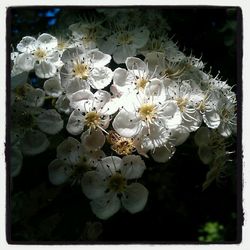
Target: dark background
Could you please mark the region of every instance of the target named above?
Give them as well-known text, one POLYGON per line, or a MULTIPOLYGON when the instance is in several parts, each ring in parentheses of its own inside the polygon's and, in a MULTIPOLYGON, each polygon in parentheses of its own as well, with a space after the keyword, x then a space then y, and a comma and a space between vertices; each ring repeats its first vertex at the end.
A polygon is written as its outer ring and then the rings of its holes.
MULTIPOLYGON (((214 183, 206 190, 202 192, 202 185, 209 167, 202 164, 199 159, 192 135, 185 144, 178 147, 175 154, 171 160, 165 164, 157 164, 147 159, 146 165, 150 166, 143 176, 142 181, 149 191, 148 203, 142 212, 132 215, 122 210, 106 221, 102 221, 96 218, 90 209, 89 202, 78 186, 67 185, 55 187, 49 183, 47 166, 55 157, 55 148, 52 143, 51 148, 38 156, 25 158, 20 175, 9 181, 7 199, 8 203, 7 212, 7 238, 10 243, 34 243, 41 244, 46 242, 81 243, 152 243, 199 243, 199 238, 203 233, 199 230, 208 222, 218 222, 224 228, 216 241, 227 243, 235 243, 241 241, 241 224, 242 220, 241 201, 241 132, 238 131, 237 140, 232 147, 237 148, 237 169, 234 161, 231 175, 226 177, 222 184, 214 183)), ((199 7, 179 7, 157 8, 166 18, 171 29, 168 33, 170 37, 174 35, 173 41, 177 41, 181 51, 186 47, 185 54, 191 53, 197 57, 202 56, 202 60, 207 63, 206 72, 212 66, 212 72, 215 76, 219 70, 223 80, 228 79, 228 84, 234 87, 237 92, 238 104, 238 111, 241 107, 241 71, 242 35, 241 10, 237 8, 227 8, 199 7)), ((30 35, 36 36, 44 32, 49 32, 69 21, 66 16, 82 17, 93 14, 95 9, 77 8, 24 8, 9 8, 7 21, 8 35, 7 44, 9 49, 16 46, 23 36, 30 35)), ((238 114, 239 126, 241 121, 241 114, 238 114)))

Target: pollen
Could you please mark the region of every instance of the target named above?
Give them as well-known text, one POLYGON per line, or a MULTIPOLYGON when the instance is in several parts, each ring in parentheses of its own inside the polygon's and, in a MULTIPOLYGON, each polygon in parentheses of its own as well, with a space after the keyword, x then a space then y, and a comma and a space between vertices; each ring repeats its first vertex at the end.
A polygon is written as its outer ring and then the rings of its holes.
POLYGON ((111 176, 109 180, 108 187, 109 189, 115 192, 118 192, 119 193, 124 191, 126 187, 126 185, 127 183, 125 178, 119 173, 115 173, 115 174, 111 176))
POLYGON ((96 112, 92 111, 90 112, 88 112, 85 117, 85 122, 87 126, 91 128, 96 129, 100 123, 101 119, 99 115, 96 112))
POLYGON ((187 100, 186 98, 177 98, 176 101, 177 101, 177 105, 182 113, 183 112, 184 112, 185 109, 188 101, 187 100))
POLYGON ((39 48, 34 52, 34 56, 39 60, 41 60, 45 59, 45 58, 47 55, 46 51, 40 48, 39 48))
POLYGON ((120 34, 117 39, 118 40, 118 44, 119 43, 122 45, 128 45, 132 43, 133 41, 132 37, 129 33, 125 32, 124 32, 120 34))
POLYGON ((75 76, 75 77, 85 80, 88 78, 89 72, 89 68, 87 64, 83 63, 76 63, 73 68, 73 72, 75 76))
POLYGON ((142 78, 137 79, 136 81, 136 85, 138 89, 144 89, 146 85, 148 82, 148 80, 147 79, 142 77, 142 78))
POLYGON ((151 121, 155 118, 156 112, 155 105, 151 104, 144 104, 140 107, 139 112, 139 114, 142 120, 151 121))

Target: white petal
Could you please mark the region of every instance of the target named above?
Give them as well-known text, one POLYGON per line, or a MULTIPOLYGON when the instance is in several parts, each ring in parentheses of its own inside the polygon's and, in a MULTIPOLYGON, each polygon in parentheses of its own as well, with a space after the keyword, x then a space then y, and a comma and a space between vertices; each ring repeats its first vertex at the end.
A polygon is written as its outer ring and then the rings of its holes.
POLYGON ((81 145, 79 141, 71 137, 69 137, 57 146, 57 158, 66 163, 70 165, 74 165, 78 163, 80 158, 81 149, 81 145))
POLYGON ((96 171, 89 171, 84 174, 84 175, 81 182, 81 185, 83 193, 90 199, 95 199, 104 196, 105 192, 105 190, 109 187, 107 187, 106 183, 96 171))
POLYGON ((74 110, 71 114, 69 118, 68 122, 66 126, 67 131, 71 134, 73 135, 77 135, 83 132, 84 126, 84 116, 78 110, 74 110))
POLYGON ((32 89, 29 91, 28 92, 26 96, 25 97, 26 104, 31 107, 41 107, 43 105, 45 98, 45 93, 42 89, 36 88, 37 89, 32 89))
POLYGON ((97 90, 94 95, 93 106, 97 111, 101 111, 100 109, 107 103, 110 101, 111 97, 110 93, 106 91, 102 90, 97 90))
POLYGON ((164 146, 156 148, 152 153, 151 151, 151 154, 153 158, 156 162, 163 163, 167 162, 174 154, 175 152, 175 147, 173 145, 167 144, 164 146))
POLYGON ((44 33, 40 35, 37 39, 38 46, 43 48, 47 50, 50 50, 56 47, 57 47, 57 41, 56 37, 53 36, 49 34, 45 33, 44 33))
POLYGON ((83 112, 88 112, 90 108, 92 103, 91 100, 95 99, 94 98, 94 96, 92 92, 88 90, 81 90, 71 95, 70 104, 70 105, 72 108, 81 110, 83 112))
POLYGON ((155 102, 164 102, 166 99, 165 89, 163 83, 158 79, 154 78, 147 83, 145 87, 145 95, 148 97, 152 98, 154 101, 155 102))
POLYGON ((104 158, 98 163, 97 170, 100 175, 104 178, 108 177, 113 174, 114 174, 121 169, 122 163, 122 159, 116 156, 109 156, 104 158))
POLYGON ((112 195, 105 195, 105 196, 98 199, 96 199, 90 202, 91 207, 93 212, 98 218, 103 219, 107 219, 117 212, 119 211, 121 205, 120 201, 117 197, 116 195, 110 196, 112 195))
POLYGON ((208 145, 208 144, 210 140, 210 130, 206 127, 200 127, 196 132, 194 138, 194 140, 197 146, 203 146, 208 145))
POLYGON ((36 48, 36 39, 34 37, 28 36, 24 36, 26 37, 23 37, 21 41, 17 44, 17 50, 21 52, 22 52, 26 53, 25 52, 29 53, 30 52, 36 48))
POLYGON ((24 54, 20 54, 16 59, 16 64, 15 64, 17 68, 21 69, 23 71, 29 71, 33 69, 34 68, 35 60, 33 56, 31 54, 27 53, 22 53, 24 54))
POLYGON ((39 129, 48 134, 55 134, 62 130, 63 126, 63 121, 60 115, 57 111, 53 109, 48 109, 50 110, 46 110, 38 116, 36 120, 38 125, 39 129))
POLYGON ((139 133, 141 129, 140 125, 140 121, 138 118, 137 119, 133 113, 130 113, 122 109, 116 116, 113 121, 113 127, 117 133, 121 135, 122 136, 131 138, 132 137, 133 137, 139 133))
POLYGON ((91 87, 95 89, 102 89, 109 85, 111 83, 113 75, 113 73, 111 69, 107 67, 99 67, 97 68, 93 68, 92 72, 91 70, 91 75, 87 80, 91 87))
POLYGON ((69 179, 71 172, 71 170, 68 164, 67 164, 63 161, 56 159, 49 164, 48 169, 48 173, 50 182, 54 185, 60 185, 67 182, 69 179))
POLYGON ((12 77, 11 78, 11 88, 14 89, 19 86, 27 82, 28 78, 28 72, 23 72, 21 73, 16 75, 12 77))
POLYGON ((205 112, 203 116, 203 119, 205 123, 208 127, 213 129, 218 128, 218 127, 220 124, 220 117, 218 113, 214 110, 213 110, 209 112, 205 112))
POLYGON ((66 95, 60 95, 55 104, 56 109, 60 112, 63 112, 68 115, 70 114, 72 110, 71 109, 70 105, 70 101, 67 97, 66 95))
POLYGON ((125 208, 131 213, 135 213, 139 212, 143 210, 147 202, 148 196, 148 191, 142 184, 138 183, 131 183, 127 188, 121 200, 124 207, 125 208))
POLYGON ((181 126, 180 126, 176 129, 172 129, 171 132, 170 139, 172 143, 176 146, 178 146, 182 144, 186 141, 190 134, 188 130, 185 127, 181 126))
POLYGON ((140 58, 132 57, 128 57, 125 62, 127 69, 132 71, 139 72, 137 71, 142 72, 148 73, 148 69, 145 63, 146 62, 143 62, 140 58))
POLYGON ((165 124, 166 127, 170 129, 174 129, 178 127, 181 124, 182 120, 181 112, 180 112, 178 107, 176 103, 173 101, 166 101, 162 106, 160 115, 162 124, 165 124))
POLYGON ((43 152, 48 148, 49 144, 49 142, 46 135, 43 133, 39 131, 35 130, 31 131, 27 131, 25 135, 21 142, 21 149, 24 155, 34 155, 39 154, 43 152))
POLYGON ((136 50, 133 46, 127 45, 122 45, 118 47, 117 48, 113 54, 113 58, 116 63, 118 64, 125 63, 125 62, 127 58, 127 57, 131 57, 136 55, 136 50))
POLYGON ((122 157, 123 165, 121 168, 121 174, 127 179, 136 179, 141 177, 143 173, 146 168, 144 161, 142 160, 140 156, 132 155, 130 155, 122 157))
POLYGON ((69 62, 73 59, 80 58, 82 58, 83 54, 83 49, 78 47, 73 47, 75 48, 69 48, 64 51, 62 55, 61 60, 65 63, 69 62))
POLYGON ((114 36, 115 35, 108 37, 106 41, 102 39, 98 42, 99 46, 99 49, 105 53, 112 55, 116 48, 116 46, 114 40, 115 39, 114 36))
POLYGON ((111 60, 111 56, 107 54, 102 53, 101 51, 94 50, 92 51, 87 55, 91 58, 91 62, 93 63, 94 67, 102 67, 108 64, 111 60))
POLYGON ((58 97, 63 93, 63 89, 61 85, 61 83, 58 77, 54 77, 49 79, 44 82, 44 89, 46 94, 53 97, 58 97))
POLYGON ((57 67, 52 63, 47 62, 43 61, 40 63, 35 64, 35 72, 38 77, 43 78, 48 78, 52 77, 56 74, 57 70, 57 67))
POLYGON ((202 118, 201 114, 197 111, 193 111, 192 113, 184 112, 182 115, 182 125, 186 127, 190 133, 191 132, 195 131, 201 126, 202 122, 202 118))
POLYGON ((136 48, 142 48, 145 44, 146 46, 147 40, 148 42, 150 32, 149 31, 146 27, 142 27, 139 29, 135 29, 133 32, 133 46, 136 48))
POLYGON ((80 90, 90 90, 90 88, 89 84, 85 81, 83 81, 77 78, 76 78, 72 80, 67 84, 67 85, 65 89, 66 89, 66 94, 68 98, 71 98, 71 95, 79 91, 80 90))
POLYGON ((91 150, 96 150, 102 148, 105 142, 105 137, 100 129, 96 129, 98 130, 85 131, 81 136, 81 140, 83 145, 91 150))
POLYGON ((23 159, 22 153, 21 152, 19 148, 15 146, 11 147, 11 176, 13 177, 17 176, 20 172, 22 167, 23 159))

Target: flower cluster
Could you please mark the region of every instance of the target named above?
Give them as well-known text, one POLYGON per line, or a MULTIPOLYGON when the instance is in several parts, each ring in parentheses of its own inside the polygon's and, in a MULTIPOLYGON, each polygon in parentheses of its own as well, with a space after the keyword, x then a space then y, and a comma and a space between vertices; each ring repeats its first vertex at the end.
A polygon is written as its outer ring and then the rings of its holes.
POLYGON ((29 36, 23 37, 16 47, 17 51, 12 53, 11 133, 12 157, 11 162, 12 176, 16 176, 21 170, 23 155, 34 155, 45 152, 54 136, 61 132, 66 138, 57 145, 55 158, 48 166, 49 181, 56 186, 68 182, 81 185, 84 194, 91 200, 90 204, 93 212, 98 218, 107 219, 123 207, 131 213, 137 213, 145 207, 149 191, 139 182, 147 168, 143 159, 151 157, 155 162, 164 163, 172 158, 177 147, 185 142, 191 134, 197 131, 195 141, 199 148, 199 156, 204 164, 214 164, 223 156, 228 155, 225 142, 236 130, 236 96, 231 87, 217 76, 213 77, 211 73, 204 70, 205 66, 201 59, 183 53, 167 34, 169 27, 159 13, 144 14, 143 21, 132 10, 108 11, 100 9, 98 13, 105 16, 104 21, 97 20, 77 22, 68 26, 69 37, 63 39, 52 34, 43 33, 37 37, 29 36), (31 75, 42 82, 38 87, 32 86, 31 75), (158 30, 152 30, 152 20, 162 23, 158 30), (125 18, 129 14, 131 18, 125 18))

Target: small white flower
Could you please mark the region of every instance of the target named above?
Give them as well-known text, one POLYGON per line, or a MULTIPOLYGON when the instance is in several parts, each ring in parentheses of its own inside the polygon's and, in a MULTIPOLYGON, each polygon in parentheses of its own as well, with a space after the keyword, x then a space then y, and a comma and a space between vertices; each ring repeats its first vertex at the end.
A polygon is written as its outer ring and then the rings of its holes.
POLYGON ((60 73, 61 77, 62 85, 66 87, 73 80, 77 79, 84 82, 90 86, 95 89, 102 89, 111 83, 112 77, 113 77, 113 73, 111 69, 105 66, 110 62, 111 56, 103 53, 97 50, 85 51, 84 49, 77 47, 69 49, 63 52, 62 59, 64 65, 61 69, 60 73))
POLYGON ((49 175, 49 179, 53 185, 60 185, 67 182, 76 183, 80 183, 82 178, 86 172, 90 170, 95 166, 97 161, 106 155, 100 150, 92 151, 87 148, 81 143, 77 140, 71 137, 69 137, 57 146, 57 158, 50 163, 48 167, 49 175))
POLYGON ((14 67, 23 71, 30 71, 34 69, 37 76, 41 78, 47 78, 51 77, 55 75, 60 64, 59 52, 55 49, 57 45, 57 39, 49 34, 43 33, 36 39, 32 37, 27 36, 23 38, 17 46, 18 52, 22 52, 16 56, 15 61, 14 67))
POLYGON ((127 29, 129 30, 124 29, 115 31, 115 33, 110 36, 99 45, 100 50, 112 55, 115 62, 118 64, 124 63, 127 58, 129 57, 136 56, 137 54, 137 50, 141 48, 147 43, 149 36, 149 31, 146 27, 142 27, 140 28, 136 28, 132 30, 127 29))
POLYGON ((140 178, 145 170, 145 165, 142 159, 138 156, 131 155, 121 158, 114 156, 104 158, 99 162, 95 171, 90 171, 85 174, 82 180, 82 190, 87 197, 92 200, 90 203, 92 210, 99 219, 107 219, 120 210, 121 205, 131 213, 135 213, 140 212, 144 208, 147 201, 148 191, 142 184, 136 182, 129 184, 128 181, 140 178))

